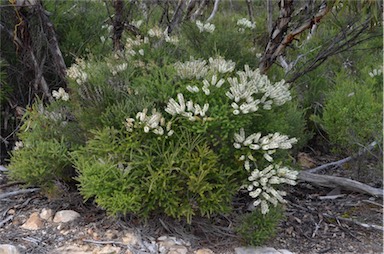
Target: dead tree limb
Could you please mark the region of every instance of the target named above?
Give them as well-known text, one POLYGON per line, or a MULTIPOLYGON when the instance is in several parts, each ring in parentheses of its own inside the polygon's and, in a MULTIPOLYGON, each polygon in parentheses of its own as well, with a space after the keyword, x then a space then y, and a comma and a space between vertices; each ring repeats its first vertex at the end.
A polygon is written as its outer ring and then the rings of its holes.
POLYGON ((39 191, 41 189, 39 188, 34 188, 32 189, 25 189, 9 192, 0 194, 0 200, 6 198, 22 194, 30 193, 39 191))
POLYGON ((298 176, 298 179, 302 181, 308 182, 315 185, 325 187, 340 187, 352 191, 369 194, 378 197, 383 198, 383 189, 375 188, 357 181, 350 179, 341 177, 324 175, 310 173, 305 171, 301 171, 298 176))
POLYGON ((214 17, 218 10, 218 8, 220 0, 215 0, 214 5, 214 7, 210 15, 206 21, 206 22, 210 22, 214 17))
POLYGON ((370 144, 366 148, 362 149, 356 154, 340 160, 333 162, 327 163, 317 167, 310 169, 306 170, 306 172, 313 173, 317 172, 322 169, 324 169, 331 166, 339 166, 349 161, 350 161, 366 152, 372 150, 377 144, 377 142, 375 141, 370 144))
POLYGON ((383 232, 384 230, 384 228, 381 226, 373 224, 363 223, 352 219, 339 217, 337 215, 336 217, 325 213, 322 213, 323 216, 327 218, 330 218, 335 219, 341 221, 349 222, 358 225, 367 229, 372 229, 377 230, 383 232))
POLYGON ((268 44, 265 50, 264 55, 259 65, 259 68, 262 73, 265 73, 272 65, 276 61, 277 57, 284 53, 285 48, 293 42, 295 38, 306 30, 311 29, 314 25, 319 23, 324 16, 328 13, 333 5, 333 1, 323 1, 323 3, 320 7, 318 13, 309 19, 302 23, 302 25, 292 31, 288 32, 288 27, 292 17, 293 11, 293 0, 282 0, 280 6, 280 15, 272 30, 268 44))

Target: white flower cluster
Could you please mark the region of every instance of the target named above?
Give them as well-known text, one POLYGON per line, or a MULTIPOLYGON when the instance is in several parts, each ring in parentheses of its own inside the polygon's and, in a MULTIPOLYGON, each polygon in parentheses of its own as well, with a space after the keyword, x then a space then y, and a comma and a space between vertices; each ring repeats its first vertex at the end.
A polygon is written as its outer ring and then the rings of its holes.
POLYGON ((234 71, 236 63, 230 60, 226 61, 223 57, 219 56, 215 58, 210 57, 209 60, 209 67, 213 72, 226 73, 233 72, 233 69, 234 71))
POLYGON ((164 36, 164 31, 163 33, 162 29, 157 26, 154 27, 149 30, 148 31, 148 35, 151 37, 155 37, 160 39, 161 38, 164 36))
POLYGON ((17 141, 16 140, 15 145, 13 149, 13 150, 17 151, 15 150, 19 150, 24 147, 24 145, 22 141, 17 141))
POLYGON ((52 96, 57 100, 62 99, 60 100, 67 101, 69 100, 69 94, 65 92, 65 91, 61 86, 57 91, 55 90, 52 91, 52 96))
POLYGON ((78 62, 74 64, 69 68, 67 70, 67 76, 72 79, 73 79, 80 85, 84 83, 88 80, 88 76, 86 72, 84 70, 85 66, 84 62, 80 59, 76 59, 76 62, 78 62))
POLYGON ((193 103, 192 99, 186 102, 185 102, 183 94, 179 93, 177 96, 178 100, 178 102, 173 99, 174 98, 169 99, 169 101, 166 108, 165 107, 165 111, 173 116, 177 115, 181 115, 188 118, 190 121, 194 121, 200 117, 198 116, 205 118, 207 112, 209 108, 209 104, 205 103, 203 107, 196 103, 193 103))
POLYGON ((143 20, 133 20, 129 23, 131 23, 131 25, 136 26, 134 27, 140 28, 141 24, 142 26, 143 20))
POLYGON ((137 52, 135 51, 135 47, 136 48, 144 44, 148 44, 149 42, 149 41, 148 37, 140 38, 142 37, 138 36, 134 39, 130 38, 127 38, 124 48, 125 48, 125 51, 126 57, 133 56, 135 56, 137 53, 138 52, 140 55, 144 55, 144 50, 142 49, 137 50, 137 52))
POLYGON ((205 24, 198 20, 196 22, 196 26, 197 26, 200 32, 200 33, 205 32, 212 33, 215 29, 215 25, 210 23, 205 23, 205 24))
POLYGON ((369 72, 369 76, 373 78, 373 77, 382 75, 382 71, 383 73, 382 69, 384 68, 380 67, 382 68, 371 70, 373 71, 369 72))
POLYGON ((107 63, 107 65, 113 76, 118 75, 116 74, 124 71, 127 69, 128 65, 127 63, 117 64, 118 65, 113 65, 109 63, 107 63))
MULTIPOLYGON (((210 94, 210 90, 209 87, 212 86, 219 88, 222 86, 225 81, 226 80, 222 79, 218 80, 216 75, 213 75, 211 79, 211 84, 208 80, 204 79, 203 81, 203 85, 202 89, 205 94, 208 95, 210 94)), ((201 90, 196 86, 192 86, 188 85, 186 88, 189 92, 193 93, 197 93, 201 90)))
POLYGON ((251 70, 248 65, 245 65, 245 71, 241 71, 237 72, 238 77, 232 78, 231 77, 227 79, 230 84, 230 91, 226 92, 227 97, 235 101, 230 105, 234 108, 233 114, 237 115, 241 113, 244 114, 255 112, 259 109, 259 105, 262 104, 263 109, 270 110, 273 103, 279 106, 292 99, 291 97, 288 84, 283 80, 272 85, 267 76, 260 73, 259 69, 251 70), (260 99, 254 97, 258 94, 263 94, 260 99))
MULTIPOLYGON (((148 115, 148 110, 146 107, 142 112, 138 112, 136 116, 136 120, 138 120, 138 126, 143 127, 143 129, 145 133, 149 133, 151 131, 156 134, 159 135, 164 135, 165 131, 166 131, 168 136, 172 136, 174 132, 171 128, 171 122, 166 123, 165 119, 160 112, 159 112, 154 108, 151 115, 148 115)), ((133 118, 126 118, 125 126, 126 126, 127 131, 132 132, 135 127, 135 119, 133 118)))
MULTIPOLYGON (((272 162, 274 159, 270 156, 278 149, 291 149, 293 144, 297 143, 297 138, 290 138, 277 132, 273 134, 269 134, 265 136, 261 137, 261 132, 254 133, 246 137, 245 132, 242 127, 239 132, 234 134, 234 142, 233 144, 236 149, 239 149, 244 146, 249 148, 249 149, 254 151, 259 150, 264 151, 263 156, 267 161, 272 162)), ((250 163, 248 159, 255 161, 252 155, 248 155, 246 158, 243 154, 239 159, 245 161, 244 166, 246 170, 250 170, 250 163)))
POLYGON ((240 32, 244 32, 246 28, 247 29, 254 29, 256 26, 255 22, 251 22, 251 21, 245 18, 244 18, 237 20, 237 26, 241 27, 239 29, 240 32))
POLYGON ((255 169, 247 179, 252 183, 246 187, 249 192, 249 194, 252 198, 257 199, 252 203, 255 207, 261 204, 261 210, 262 214, 268 213, 269 209, 268 202, 276 206, 278 202, 283 203, 287 202, 282 198, 287 194, 283 191, 277 190, 273 186, 285 183, 295 186, 298 173, 297 171, 291 170, 286 167, 281 167, 278 165, 270 165, 262 170, 255 169))
POLYGON ((176 45, 178 44, 179 40, 177 36, 169 36, 168 33, 168 26, 163 32, 160 27, 155 26, 148 31, 148 35, 151 37, 157 38, 159 39, 163 39, 167 42, 176 45))
POLYGON ((204 60, 200 60, 202 59, 194 60, 192 57, 191 60, 183 63, 177 61, 174 65, 178 75, 183 79, 194 79, 192 78, 200 79, 203 77, 205 77, 208 71, 208 69, 206 65, 208 63, 204 60))

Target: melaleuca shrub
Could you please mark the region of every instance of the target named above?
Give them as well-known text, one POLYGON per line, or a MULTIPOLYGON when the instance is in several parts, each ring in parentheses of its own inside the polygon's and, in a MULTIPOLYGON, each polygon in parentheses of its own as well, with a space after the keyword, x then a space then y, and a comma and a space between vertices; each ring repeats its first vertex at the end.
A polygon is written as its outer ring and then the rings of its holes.
MULTIPOLYGON (((124 128, 122 123, 113 127, 105 126, 98 131, 92 133, 86 147, 73 153, 73 160, 78 173, 79 188, 85 198, 95 198, 96 202, 113 214, 132 212, 144 216, 158 211, 177 218, 186 218, 189 222, 194 215, 208 216, 229 210, 231 197, 241 188, 245 188, 254 199, 253 205, 260 206, 263 214, 268 213, 270 204, 274 206, 284 201, 285 192, 277 189, 281 183, 294 184, 297 173, 282 164, 287 158, 285 151, 290 149, 298 141, 277 131, 270 133, 263 128, 262 115, 274 107, 281 107, 291 100, 289 85, 282 81, 273 83, 257 69, 252 69, 247 65, 235 74, 236 63, 218 56, 207 59, 192 59, 162 67, 162 77, 155 86, 163 86, 157 97, 148 92, 146 85, 150 83, 143 76, 137 84, 137 79, 133 78, 130 87, 136 96, 144 95, 152 105, 135 112, 131 109, 122 112, 126 113, 124 128), (168 96, 167 101, 162 101, 157 98, 168 96)), ((288 124, 287 119, 280 120, 278 125, 288 124)), ((118 111, 118 105, 114 111, 118 111)))
MULTIPOLYGON (((201 135, 196 135, 185 129, 175 128, 176 133, 172 135, 160 135, 160 133, 147 132, 142 129, 124 129, 118 130, 108 127, 94 133, 94 138, 90 140, 84 148, 72 153, 74 164, 79 173, 78 180, 81 194, 87 199, 94 197, 97 204, 104 208, 112 215, 133 213, 145 218, 149 215, 163 213, 176 218, 186 218, 189 223, 194 215, 209 216, 215 213, 226 212, 230 209, 231 199, 235 190, 231 180, 230 169, 224 165, 218 163, 218 157, 211 149, 201 135)), ((158 116, 155 112, 152 116, 158 116)))
POLYGON ((69 112, 68 95, 61 87, 58 91, 53 91, 54 95, 59 99, 48 106, 44 106, 42 102, 38 100, 31 107, 27 109, 23 119, 23 123, 18 134, 19 141, 17 141, 11 156, 9 167, 9 174, 12 179, 22 181, 29 185, 41 186, 48 191, 55 186, 56 181, 61 181, 66 182, 71 181, 74 175, 74 171, 68 156, 69 152, 76 149, 84 143, 84 137, 76 122, 72 118, 69 112))
POLYGON ((376 75, 365 73, 367 74, 359 76, 361 80, 358 81, 344 73, 340 73, 335 80, 335 87, 333 91, 328 93, 326 99, 323 110, 322 116, 312 117, 326 132, 336 152, 342 152, 348 154, 356 152, 363 146, 367 145, 372 142, 382 140, 382 122, 383 118, 382 103, 382 92, 379 87, 382 82, 382 73, 376 70, 376 75))

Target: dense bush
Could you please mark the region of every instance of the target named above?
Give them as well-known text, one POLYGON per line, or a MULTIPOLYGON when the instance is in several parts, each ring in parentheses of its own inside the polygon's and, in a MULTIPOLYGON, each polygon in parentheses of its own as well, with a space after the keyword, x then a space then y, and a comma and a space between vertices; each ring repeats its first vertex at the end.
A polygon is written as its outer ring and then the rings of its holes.
POLYGON ((315 117, 327 133, 330 140, 338 152, 343 151, 347 153, 356 152, 360 148, 376 140, 377 141, 382 139, 382 98, 380 89, 378 83, 382 84, 382 75, 379 71, 378 75, 371 75, 365 74, 365 79, 354 80, 341 72, 335 79, 335 89, 331 92, 327 94, 322 116, 321 118, 315 117))

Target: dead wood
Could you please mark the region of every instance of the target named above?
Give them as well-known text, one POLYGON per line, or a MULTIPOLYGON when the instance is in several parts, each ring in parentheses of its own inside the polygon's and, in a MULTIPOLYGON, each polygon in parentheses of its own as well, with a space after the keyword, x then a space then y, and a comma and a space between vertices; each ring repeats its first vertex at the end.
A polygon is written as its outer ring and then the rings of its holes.
POLYGON ((368 146, 361 150, 356 154, 340 160, 335 162, 327 163, 317 167, 310 169, 306 170, 306 172, 313 173, 317 172, 322 169, 324 169, 331 166, 339 166, 359 156, 368 151, 372 150, 377 144, 377 142, 375 141, 371 143, 368 146))
POLYGON ((0 200, 6 198, 22 194, 30 193, 39 191, 41 189, 39 188, 34 188, 32 189, 25 189, 9 192, 0 194, 0 200))
POLYGON ((323 216, 327 218, 332 218, 337 220, 342 221, 353 223, 360 226, 368 229, 372 229, 377 230, 383 232, 384 230, 384 228, 381 226, 373 224, 363 223, 352 219, 339 217, 337 215, 336 217, 325 213, 322 213, 323 216))
POLYGON ((324 175, 310 173, 306 171, 300 171, 298 178, 300 180, 305 181, 318 186, 329 187, 339 187, 356 192, 369 194, 373 196, 379 197, 383 198, 383 189, 375 188, 357 181, 350 179, 341 177, 324 175))

